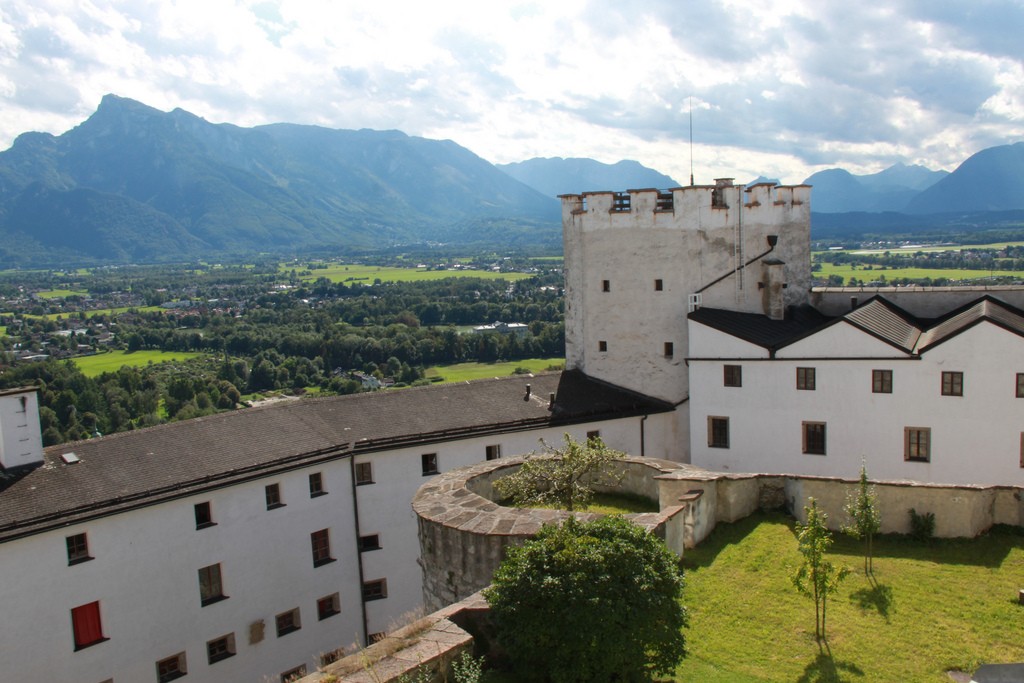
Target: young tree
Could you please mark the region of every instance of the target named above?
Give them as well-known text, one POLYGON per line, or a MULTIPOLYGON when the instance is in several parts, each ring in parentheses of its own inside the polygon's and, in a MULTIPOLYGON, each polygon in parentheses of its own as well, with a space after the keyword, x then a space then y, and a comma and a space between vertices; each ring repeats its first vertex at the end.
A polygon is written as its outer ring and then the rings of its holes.
POLYGON ((856 539, 863 539, 865 543, 864 555, 865 559, 865 574, 871 574, 873 570, 873 536, 879 531, 881 518, 877 505, 877 497, 874 486, 870 485, 866 472, 866 466, 862 463, 857 491, 848 495, 844 510, 851 520, 850 524, 843 527, 841 531, 856 539))
POLYGON ((585 524, 570 518, 561 526, 545 525, 534 539, 508 550, 508 555, 495 574, 493 585, 484 590, 500 641, 526 679, 568 683, 579 681, 646 680, 653 674, 670 675, 685 655, 685 641, 682 631, 688 619, 680 600, 684 580, 676 558, 659 539, 619 516, 609 516, 585 524))
POLYGON ((528 455, 525 461, 516 472, 495 481, 494 486, 499 495, 517 505, 552 505, 570 511, 585 508, 593 496, 594 484, 617 485, 621 480, 621 476, 611 471, 609 466, 616 460, 623 458, 625 454, 608 448, 598 437, 582 443, 565 434, 563 448, 554 448, 543 442, 544 453, 528 455))
POLYGON ((800 592, 813 597, 815 602, 816 622, 816 638, 819 642, 826 639, 827 596, 838 590, 839 584, 849 572, 847 567, 836 568, 825 556, 833 541, 832 535, 826 525, 828 516, 818 509, 816 500, 812 497, 804 508, 807 519, 806 523, 797 523, 799 550, 803 557, 802 564, 792 578, 795 586, 800 592))

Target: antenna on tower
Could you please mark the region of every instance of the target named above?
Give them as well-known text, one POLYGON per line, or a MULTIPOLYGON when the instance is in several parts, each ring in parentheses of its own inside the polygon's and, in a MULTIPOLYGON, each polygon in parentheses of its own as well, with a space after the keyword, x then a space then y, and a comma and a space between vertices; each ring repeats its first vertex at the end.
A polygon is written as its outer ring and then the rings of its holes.
POLYGON ((692 107, 692 96, 688 97, 689 121, 689 134, 690 156, 690 187, 694 186, 693 161, 693 130, 692 107))

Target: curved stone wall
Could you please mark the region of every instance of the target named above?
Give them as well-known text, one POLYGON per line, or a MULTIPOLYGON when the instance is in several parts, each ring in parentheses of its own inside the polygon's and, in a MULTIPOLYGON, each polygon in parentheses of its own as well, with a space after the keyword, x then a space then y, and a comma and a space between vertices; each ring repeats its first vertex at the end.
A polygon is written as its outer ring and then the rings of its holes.
MULTIPOLYGON (((521 465, 523 457, 488 461, 442 474, 423 485, 414 497, 412 505, 418 522, 425 608, 430 612, 456 602, 487 586, 510 545, 517 545, 536 534, 544 523, 560 522, 569 516, 569 512, 547 509, 524 509, 501 506, 494 502, 493 481, 510 473, 521 465)), ((618 464, 626 473, 618 490, 658 499, 659 486, 656 478, 684 467, 678 463, 656 459, 627 457, 618 464)), ((659 512, 625 515, 630 519, 668 542, 677 553, 682 554, 683 507, 674 501, 667 505, 661 500, 659 512)), ((574 516, 586 520, 597 518, 600 514, 576 512, 574 516)))

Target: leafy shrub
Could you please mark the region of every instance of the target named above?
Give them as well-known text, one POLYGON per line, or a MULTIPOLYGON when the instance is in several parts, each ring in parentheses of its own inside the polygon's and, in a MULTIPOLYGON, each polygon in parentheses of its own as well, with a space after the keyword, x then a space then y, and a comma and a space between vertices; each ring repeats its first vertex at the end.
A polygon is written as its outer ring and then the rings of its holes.
POLYGON ((912 508, 908 510, 910 517, 910 535, 913 540, 924 542, 933 538, 935 529, 935 516, 933 512, 918 513, 912 508))

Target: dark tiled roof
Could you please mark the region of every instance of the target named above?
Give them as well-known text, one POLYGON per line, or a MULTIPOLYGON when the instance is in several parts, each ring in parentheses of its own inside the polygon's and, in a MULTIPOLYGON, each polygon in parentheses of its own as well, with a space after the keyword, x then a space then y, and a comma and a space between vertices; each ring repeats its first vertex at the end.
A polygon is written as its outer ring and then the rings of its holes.
POLYGON ((744 313, 712 308, 700 308, 689 314, 688 318, 770 350, 783 346, 814 331, 831 320, 808 305, 788 310, 785 320, 773 320, 762 314, 744 313))
POLYGON ((672 405, 593 380, 577 371, 523 376, 345 396, 301 400, 214 415, 45 449, 45 463, 0 490, 0 541, 122 509, 144 505, 347 454, 421 443, 434 443, 454 438, 672 410, 672 405), (60 455, 73 451, 81 462, 65 465, 60 455), (532 395, 526 399, 526 384, 532 386, 532 395), (557 397, 549 410, 550 393, 557 397))

